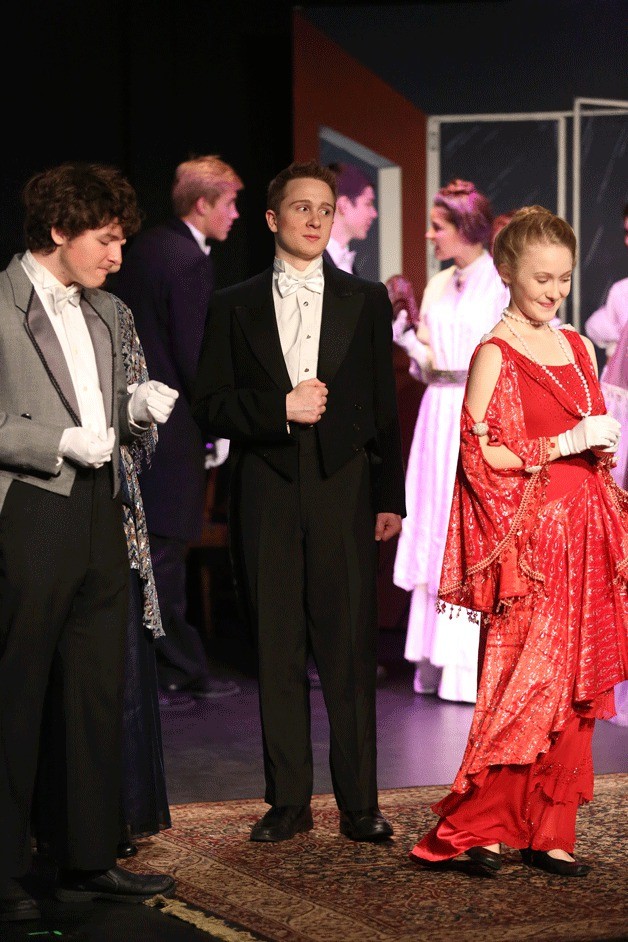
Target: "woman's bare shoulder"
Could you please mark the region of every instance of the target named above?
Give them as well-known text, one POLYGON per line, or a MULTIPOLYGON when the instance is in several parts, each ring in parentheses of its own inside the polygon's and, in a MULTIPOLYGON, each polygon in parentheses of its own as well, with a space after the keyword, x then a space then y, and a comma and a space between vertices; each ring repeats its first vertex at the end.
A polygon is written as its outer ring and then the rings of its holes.
POLYGON ((473 369, 494 369, 496 366, 498 371, 501 366, 503 356, 501 346, 498 344, 490 342, 493 336, 487 333, 482 339, 478 347, 474 358, 473 365, 473 369))
POLYGON ((509 336, 510 336, 507 328, 500 318, 488 333, 483 336, 482 340, 484 341, 489 339, 496 338, 501 340, 508 341, 509 336))

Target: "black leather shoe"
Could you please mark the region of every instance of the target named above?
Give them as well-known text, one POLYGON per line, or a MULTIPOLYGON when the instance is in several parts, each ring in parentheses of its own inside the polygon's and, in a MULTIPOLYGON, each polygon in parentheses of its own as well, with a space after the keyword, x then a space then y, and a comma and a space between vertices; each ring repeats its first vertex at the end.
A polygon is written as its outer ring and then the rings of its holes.
POLYGON ((310 804, 295 806, 274 806, 251 828, 250 841, 275 842, 291 839, 298 833, 308 831, 313 828, 313 822, 310 804))
POLYGON ((117 850, 116 855, 118 859, 129 858, 136 855, 139 847, 130 841, 122 841, 117 846, 117 850))
POLYGON ((482 846, 470 847, 465 854, 475 863, 484 868, 496 871, 501 869, 502 863, 501 853, 492 851, 482 846))
POLYGON ((100 899, 134 903, 146 900, 157 894, 173 897, 175 889, 175 880, 168 874, 139 874, 131 872, 117 866, 101 873, 73 871, 63 872, 55 894, 57 899, 64 902, 80 902, 100 899))
POLYGON ((0 922, 35 920, 41 918, 41 912, 35 899, 24 890, 18 881, 10 879, 0 887, 0 922))
POLYGON ((374 842, 386 840, 393 835, 393 828, 377 807, 356 811, 340 811, 340 832, 354 841, 369 841, 374 842))
POLYGON ((576 861, 567 861, 557 858, 551 857, 549 853, 536 850, 527 849, 520 852, 523 861, 526 865, 537 868, 549 873, 569 877, 578 877, 587 875, 592 868, 588 865, 579 863, 576 861))

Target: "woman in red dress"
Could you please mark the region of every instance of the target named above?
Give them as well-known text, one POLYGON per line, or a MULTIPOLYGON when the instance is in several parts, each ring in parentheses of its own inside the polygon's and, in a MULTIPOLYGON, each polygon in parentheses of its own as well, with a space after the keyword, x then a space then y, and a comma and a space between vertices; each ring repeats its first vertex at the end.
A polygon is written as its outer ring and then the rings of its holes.
POLYGON ((584 876, 591 868, 573 858, 577 808, 593 798, 592 736, 595 719, 614 715, 613 685, 628 677, 628 493, 616 484, 610 472, 619 440, 620 424, 606 412, 592 343, 571 328, 550 326, 570 288, 576 250, 576 238, 568 223, 539 206, 521 208, 496 238, 493 261, 510 291, 510 302, 497 326, 485 336, 473 355, 461 418, 461 448, 439 593, 440 605, 457 604, 482 613, 479 692, 464 757, 450 793, 432 808, 441 819, 411 850, 412 859, 436 867, 462 854, 484 869, 499 870, 501 843, 520 849, 524 863, 565 876, 584 876))

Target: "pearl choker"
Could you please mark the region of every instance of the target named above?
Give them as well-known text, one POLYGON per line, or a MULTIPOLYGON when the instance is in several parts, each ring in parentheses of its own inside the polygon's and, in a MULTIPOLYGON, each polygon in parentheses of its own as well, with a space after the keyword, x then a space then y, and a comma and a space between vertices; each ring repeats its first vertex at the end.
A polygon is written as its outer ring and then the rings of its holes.
POLYGON ((502 317, 504 316, 508 317, 514 321, 521 323, 534 328, 535 329, 545 328, 552 329, 548 323, 535 323, 527 318, 518 316, 506 307, 502 313, 502 317))
POLYGON ((501 318, 510 332, 519 342, 530 359, 543 370, 573 403, 577 412, 582 418, 589 417, 592 412, 592 401, 588 383, 580 367, 575 358, 572 360, 573 353, 564 339, 560 330, 551 326, 549 323, 541 325, 550 330, 556 337, 568 364, 573 366, 579 378, 585 394, 587 410, 583 411, 550 368, 540 362, 530 349, 523 337, 508 323, 508 319, 531 325, 531 322, 527 319, 516 315, 505 307, 501 318))

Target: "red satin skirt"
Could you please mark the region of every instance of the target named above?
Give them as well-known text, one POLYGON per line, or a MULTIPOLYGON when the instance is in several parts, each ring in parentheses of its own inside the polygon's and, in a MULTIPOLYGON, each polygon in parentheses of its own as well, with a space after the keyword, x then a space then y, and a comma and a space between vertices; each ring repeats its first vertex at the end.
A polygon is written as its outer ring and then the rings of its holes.
POLYGON ((571 853, 575 844, 575 826, 578 807, 593 798, 593 767, 591 755, 591 743, 595 720, 575 715, 556 737, 546 754, 533 764, 493 766, 488 770, 481 785, 473 785, 463 794, 452 792, 431 808, 441 816, 437 825, 422 838, 412 850, 410 856, 432 862, 450 859, 472 847, 501 842, 518 849, 531 847, 543 851, 559 848, 571 853))

